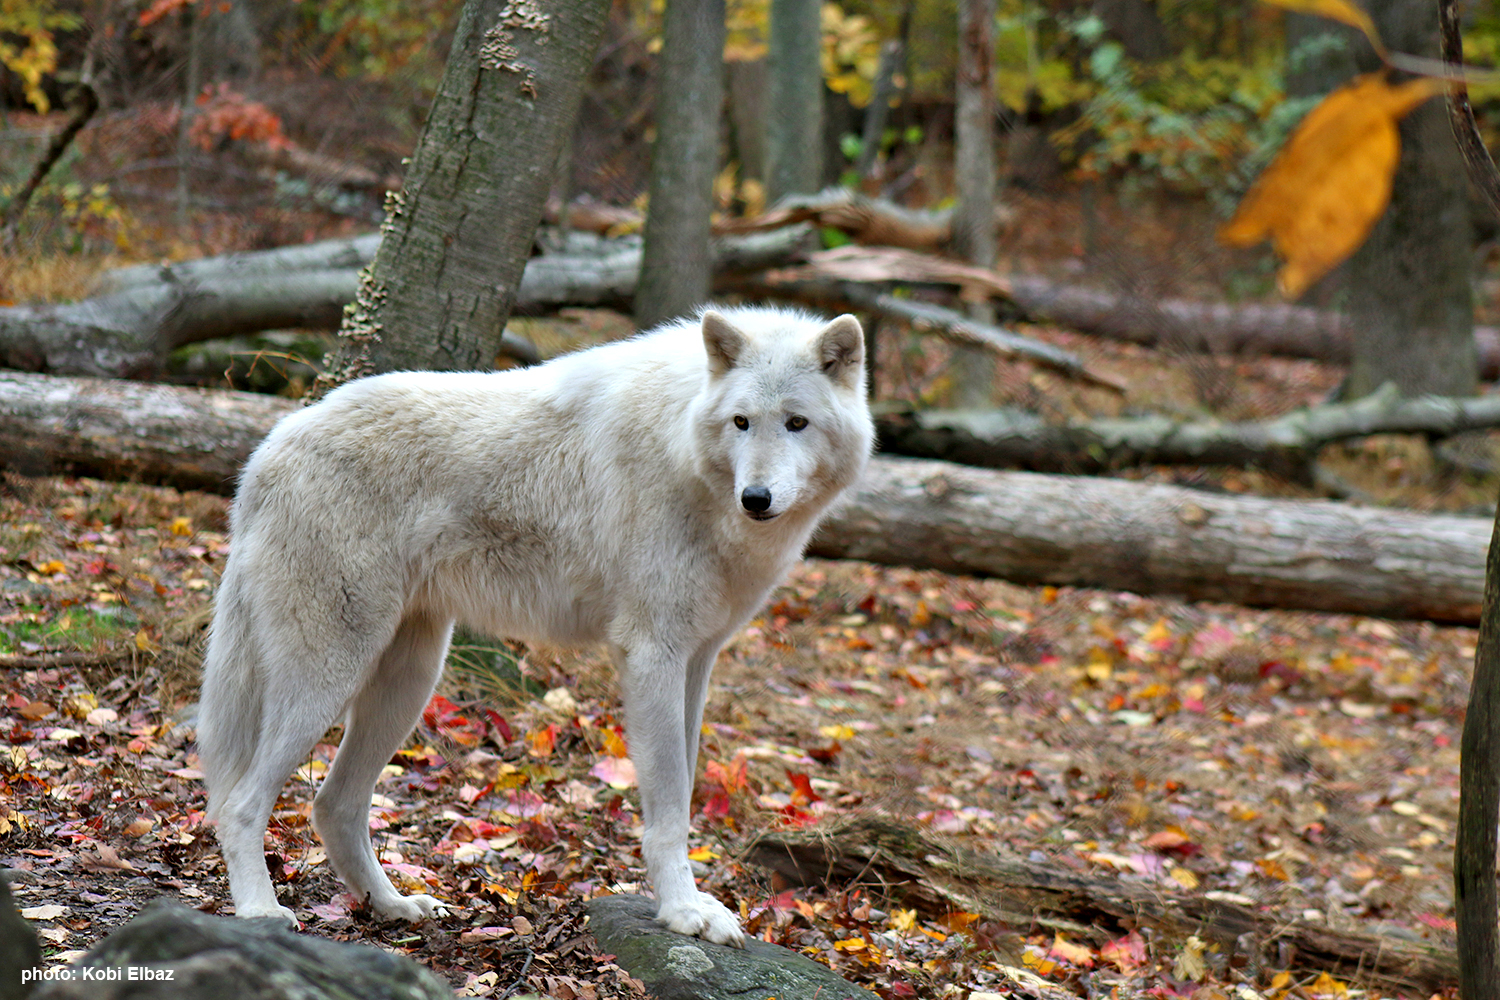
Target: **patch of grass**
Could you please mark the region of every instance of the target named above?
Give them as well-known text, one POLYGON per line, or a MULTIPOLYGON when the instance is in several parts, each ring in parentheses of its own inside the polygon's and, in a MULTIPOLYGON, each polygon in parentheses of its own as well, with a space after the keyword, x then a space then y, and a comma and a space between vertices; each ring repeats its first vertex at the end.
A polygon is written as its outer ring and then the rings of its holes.
POLYGON ((525 650, 516 644, 492 639, 463 629, 455 631, 447 660, 448 678, 455 687, 492 703, 519 704, 546 694, 547 686, 523 674, 520 663, 525 650))
POLYGON ((62 649, 82 652, 100 650, 125 640, 134 633, 139 623, 137 616, 127 607, 67 608, 54 615, 33 604, 20 607, 18 620, 0 626, 0 654, 12 654, 28 651, 23 644, 31 644, 50 649, 62 649))

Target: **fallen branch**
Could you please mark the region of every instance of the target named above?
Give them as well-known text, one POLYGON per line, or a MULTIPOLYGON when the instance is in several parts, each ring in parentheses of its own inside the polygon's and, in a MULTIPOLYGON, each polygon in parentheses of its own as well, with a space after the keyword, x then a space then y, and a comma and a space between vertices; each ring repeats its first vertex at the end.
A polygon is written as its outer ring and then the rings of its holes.
POLYGON ((1297 920, 1287 921, 1229 900, 1162 891, 1159 886, 1093 875, 999 851, 979 853, 941 842, 916 829, 864 817, 832 830, 774 831, 762 835, 749 849, 748 858, 797 886, 882 882, 893 897, 937 915, 959 910, 1026 930, 1036 925, 1076 933, 1114 936, 1145 924, 1170 937, 1183 937, 1194 933, 1219 943, 1225 956, 1250 947, 1267 954, 1275 941, 1294 945, 1297 966, 1308 971, 1350 973, 1386 990, 1427 994, 1454 984, 1458 974, 1457 958, 1451 950, 1389 935, 1334 929, 1297 920))
MULTIPOLYGON (((1483 557, 1492 527, 1487 520, 1352 507, 1330 502, 1288 501, 1221 495, 1162 485, 977 469, 940 462, 879 457, 841 510, 824 523, 811 548, 812 554, 1005 578, 1023 584, 1079 585, 1236 603, 1473 624, 1478 617, 1484 579, 1483 557)), ((293 401, 237 392, 0 372, 0 466, 28 474, 68 472, 230 493, 240 465, 278 417, 297 407, 293 401)))
POLYGON ((1269 421, 1233 423, 1210 421, 1186 422, 1155 416, 1050 424, 1034 413, 1012 410, 966 411, 923 411, 883 415, 877 422, 883 452, 947 460, 975 466, 1088 475, 1136 465, 1192 465, 1255 466, 1312 484, 1318 450, 1331 443, 1378 434, 1418 434, 1435 438, 1500 426, 1500 397, 1402 399, 1394 386, 1390 385, 1358 401, 1301 409, 1269 421))
POLYGON ((975 321, 954 310, 879 293, 858 285, 848 284, 843 290, 844 298, 861 308, 909 322, 919 330, 929 330, 954 343, 988 349, 1005 356, 1024 358, 1067 375, 1121 393, 1127 388, 1124 382, 1112 376, 1097 373, 1087 368, 1077 356, 1045 342, 1024 337, 996 326, 975 321))

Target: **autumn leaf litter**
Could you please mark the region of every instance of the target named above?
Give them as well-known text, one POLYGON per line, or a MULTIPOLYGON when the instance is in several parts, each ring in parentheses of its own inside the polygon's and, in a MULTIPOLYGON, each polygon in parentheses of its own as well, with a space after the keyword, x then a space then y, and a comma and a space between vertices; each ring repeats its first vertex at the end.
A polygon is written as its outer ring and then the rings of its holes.
MULTIPOLYGON (((1143 928, 1079 934, 1000 924, 981 913, 921 911, 872 883, 789 888, 741 857, 756 833, 874 815, 976 850, 996 850, 1173 894, 1212 893, 1290 921, 1375 931, 1452 948, 1451 860, 1457 805, 1458 744, 1474 631, 1354 617, 1258 611, 811 560, 720 657, 706 720, 692 847, 702 886, 739 909, 752 933, 808 954, 885 997, 996 996, 1373 997, 1351 969, 1307 970, 1290 954, 1256 968, 1196 936, 1168 939, 1143 928)), ((228 549, 220 498, 84 480, 11 480, 0 499, 0 665, 4 665, 0 859, 52 962, 75 956, 159 895, 214 913, 229 904, 191 740, 196 668, 208 606, 228 549)), ((308 823, 312 794, 335 754, 336 730, 292 779, 273 815, 268 851, 280 892, 310 932, 404 951, 471 995, 499 995, 513 986, 559 998, 637 996, 641 988, 585 934, 584 903, 602 893, 643 889, 639 813, 612 678, 602 658, 496 646, 500 658, 515 657, 524 684, 456 669, 379 785, 370 824, 387 870, 404 890, 432 892, 450 903, 448 916, 418 927, 381 923, 342 892, 308 823)))

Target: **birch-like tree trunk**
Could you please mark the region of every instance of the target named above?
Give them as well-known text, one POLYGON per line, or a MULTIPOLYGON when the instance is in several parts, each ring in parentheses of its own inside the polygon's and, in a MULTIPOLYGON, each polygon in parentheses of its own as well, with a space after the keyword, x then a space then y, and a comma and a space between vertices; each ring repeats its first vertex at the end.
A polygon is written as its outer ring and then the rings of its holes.
POLYGON ((652 156, 649 209, 645 227, 640 279, 636 290, 634 308, 637 324, 644 328, 686 314, 709 298, 712 275, 710 236, 724 77, 723 52, 726 26, 724 0, 666 0, 656 106, 656 135, 652 156))
POLYGON ((562 147, 572 129, 584 81, 608 16, 609 0, 466 0, 444 75, 400 193, 391 196, 382 242, 340 330, 346 345, 329 377, 334 384, 370 373, 403 369, 488 369, 494 364, 562 147))
POLYGON ((772 205, 785 195, 813 193, 820 187, 822 174, 823 84, 821 68, 821 0, 771 0, 769 54, 769 91, 767 129, 767 197, 772 205))
MULTIPOLYGON (((958 58, 955 133, 955 176, 957 199, 954 217, 954 245, 959 254, 971 263, 987 268, 993 267, 996 258, 995 203, 997 181, 994 138, 993 53, 993 28, 996 10, 995 0, 958 0, 958 58)), ((951 364, 953 405, 964 409, 991 405, 996 362, 992 354, 969 348, 956 349, 951 364)), ((978 321, 993 321, 993 314, 986 304, 971 310, 978 321)))

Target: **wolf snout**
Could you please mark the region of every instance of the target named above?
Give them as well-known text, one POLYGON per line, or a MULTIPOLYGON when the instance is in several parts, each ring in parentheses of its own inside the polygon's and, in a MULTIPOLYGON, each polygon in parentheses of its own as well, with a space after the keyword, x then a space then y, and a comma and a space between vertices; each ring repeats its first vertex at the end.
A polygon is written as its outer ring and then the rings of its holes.
POLYGON ((754 519, 768 519, 775 515, 768 513, 772 504, 772 494, 769 488, 762 486, 750 486, 743 490, 740 499, 743 509, 754 519))

